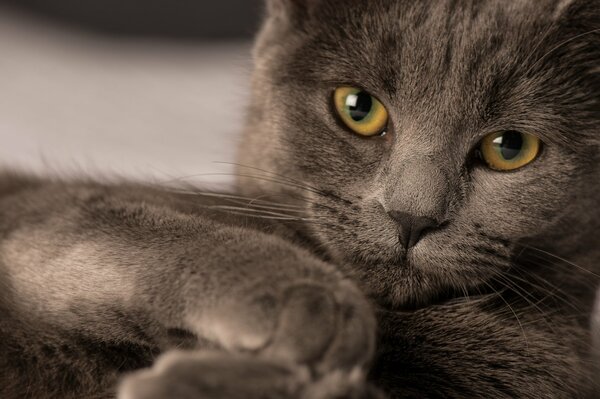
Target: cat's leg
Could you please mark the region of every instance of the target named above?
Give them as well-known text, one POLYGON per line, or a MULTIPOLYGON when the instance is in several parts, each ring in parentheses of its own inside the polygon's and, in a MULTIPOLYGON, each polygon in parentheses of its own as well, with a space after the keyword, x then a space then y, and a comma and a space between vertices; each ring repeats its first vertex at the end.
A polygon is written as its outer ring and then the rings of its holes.
POLYGON ((103 372, 111 375, 148 363, 157 351, 169 348, 172 331, 185 331, 196 337, 199 346, 210 346, 232 353, 243 352, 278 362, 306 366, 316 378, 337 369, 350 374, 363 369, 374 352, 375 321, 368 303, 359 290, 332 267, 281 238, 243 227, 230 225, 193 209, 176 206, 162 194, 137 188, 110 188, 92 185, 49 184, 3 198, 0 204, 0 270, 4 288, 0 300, 18 322, 14 330, 8 325, 2 332, 8 342, 18 342, 0 373, 17 381, 10 389, 0 385, 1 397, 22 397, 33 391, 41 398, 50 384, 63 398, 75 393, 96 391, 98 381, 105 381, 103 372), (45 339, 56 343, 41 361, 17 362, 20 349, 41 344, 45 339), (113 364, 123 353, 141 347, 138 362, 113 364), (74 371, 61 376, 60 367, 74 371))

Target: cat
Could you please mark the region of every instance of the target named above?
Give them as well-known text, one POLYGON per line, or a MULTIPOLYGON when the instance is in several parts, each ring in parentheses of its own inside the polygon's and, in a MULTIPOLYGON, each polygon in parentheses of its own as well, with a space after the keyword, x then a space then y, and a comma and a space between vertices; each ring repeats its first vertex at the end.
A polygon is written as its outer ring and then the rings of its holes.
POLYGON ((600 2, 579 0, 460 0, 446 1, 346 0, 267 0, 265 18, 253 51, 255 67, 247 123, 240 147, 236 190, 229 193, 118 182, 62 181, 4 172, 0 181, 0 398, 248 398, 593 397, 595 379, 590 321, 600 270, 600 225, 598 184, 600 176, 600 2))

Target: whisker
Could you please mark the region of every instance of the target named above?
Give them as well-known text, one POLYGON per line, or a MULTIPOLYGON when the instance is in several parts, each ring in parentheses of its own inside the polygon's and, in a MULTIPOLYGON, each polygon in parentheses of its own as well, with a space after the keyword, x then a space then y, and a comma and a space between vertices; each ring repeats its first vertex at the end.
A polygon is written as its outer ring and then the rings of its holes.
POLYGON ((226 173, 223 172, 219 173, 205 173, 201 176, 231 176, 251 178, 264 181, 280 184, 284 186, 292 187, 297 188, 304 190, 308 192, 312 192, 316 194, 323 195, 319 190, 315 190, 311 188, 301 184, 296 183, 274 178, 266 176, 260 176, 247 174, 235 173, 226 173))
POLYGON ((202 197, 210 197, 223 199, 235 203, 256 206, 254 207, 262 206, 281 209, 300 210, 304 209, 303 207, 284 203, 280 203, 254 198, 241 196, 237 195, 208 192, 201 192, 177 190, 170 190, 170 192, 186 195, 190 195, 202 197))
POLYGON ((534 250, 561 261, 567 264, 577 268, 580 270, 590 274, 600 279, 600 275, 599 275, 594 272, 574 263, 563 258, 559 256, 538 248, 525 244, 519 244, 526 248, 534 250))
POLYGON ((470 303, 472 302, 471 298, 465 284, 463 283, 461 284, 460 285, 460 289, 462 292, 464 297, 465 297, 467 302, 470 303))
POLYGON ((524 300, 539 313, 542 319, 549 328, 554 332, 556 332, 554 326, 549 323, 547 318, 548 316, 548 312, 545 312, 539 307, 538 302, 533 302, 529 297, 536 299, 532 294, 528 292, 520 286, 516 282, 512 281, 502 274, 501 276, 492 277, 493 280, 505 286, 524 300))
POLYGON ((530 272, 526 270, 522 270, 514 269, 520 273, 527 273, 531 279, 538 280, 542 280, 542 282, 551 288, 551 290, 547 289, 540 285, 536 284, 529 280, 524 278, 520 278, 512 274, 511 277, 522 281, 530 285, 534 288, 538 288, 547 293, 548 295, 540 300, 543 300, 550 296, 556 300, 560 300, 571 308, 576 311, 581 312, 585 305, 574 296, 567 293, 558 287, 542 277, 530 272), (569 297, 571 301, 567 300, 569 297), (554 294, 560 294, 557 296, 554 294))
POLYGON ((230 199, 225 198, 225 202, 238 205, 253 209, 262 209, 285 212, 286 211, 293 213, 308 212, 307 208, 295 206, 277 205, 266 204, 255 202, 242 200, 230 199))
POLYGON ((290 183, 300 185, 314 191, 318 194, 328 197, 332 197, 342 201, 347 202, 347 200, 331 192, 320 189, 314 186, 308 184, 304 181, 287 176, 271 171, 259 168, 258 167, 231 162, 215 162, 217 163, 228 164, 261 172, 269 174, 286 180, 290 183))
POLYGON ((526 347, 529 348, 529 344, 528 339, 522 324, 517 314, 514 309, 509 303, 502 295, 500 292, 495 289, 492 285, 485 281, 482 282, 497 294, 510 310, 514 316, 521 330, 524 339, 526 344, 526 347))
POLYGON ((255 209, 248 207, 243 207, 224 205, 207 205, 202 207, 208 209, 229 210, 252 213, 257 214, 262 214, 275 216, 290 217, 297 217, 296 215, 292 215, 280 212, 276 212, 267 210, 259 209, 255 209))
MULTIPOLYGON (((225 176, 246 177, 271 182, 279 184, 286 186, 294 187, 302 189, 306 191, 311 191, 311 189, 304 186, 296 183, 292 183, 277 179, 265 176, 259 176, 243 174, 236 173, 218 172, 214 172, 210 173, 203 173, 194 175, 190 175, 190 177, 197 177, 220 176, 225 176)), ((319 194, 318 192, 315 193, 319 194)))
POLYGON ((279 216, 273 216, 257 214, 250 213, 239 211, 219 209, 220 208, 215 208, 215 210, 220 210, 226 213, 230 214, 243 216, 255 218, 260 219, 279 220, 286 221, 306 221, 310 222, 310 219, 303 218, 299 217, 279 216))
POLYGON ((311 186, 300 180, 287 176, 271 171, 253 166, 249 165, 245 165, 240 163, 232 162, 219 161, 215 161, 214 163, 221 164, 225 164, 253 170, 269 174, 286 180, 291 183, 304 185, 305 186, 311 188, 315 190, 319 190, 318 188, 311 186))
POLYGON ((290 213, 308 213, 307 209, 299 208, 289 208, 281 206, 281 207, 267 205, 263 205, 243 202, 233 200, 235 201, 229 201, 235 204, 242 205, 250 209, 261 209, 275 211, 286 211, 290 213))

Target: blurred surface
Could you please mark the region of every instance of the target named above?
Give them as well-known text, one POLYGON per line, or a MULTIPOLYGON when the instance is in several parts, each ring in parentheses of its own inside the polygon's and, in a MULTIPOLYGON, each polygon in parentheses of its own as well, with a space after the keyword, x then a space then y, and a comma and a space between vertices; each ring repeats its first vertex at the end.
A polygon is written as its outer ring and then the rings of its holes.
MULTIPOLYGON (((232 168, 212 161, 233 161, 237 136, 243 121, 243 110, 246 100, 250 65, 248 41, 184 42, 106 38, 41 22, 23 14, 0 9, 0 141, 0 165, 49 173, 72 174, 115 174, 141 178, 155 177, 159 180, 219 171, 228 172, 232 168)), ((231 176, 197 176, 197 181, 231 181, 231 176)))
POLYGON ((263 0, 90 0, 0 0, 0 4, 61 24, 90 32, 116 36, 170 38, 192 40, 206 40, 240 38, 251 38, 259 22, 263 0))

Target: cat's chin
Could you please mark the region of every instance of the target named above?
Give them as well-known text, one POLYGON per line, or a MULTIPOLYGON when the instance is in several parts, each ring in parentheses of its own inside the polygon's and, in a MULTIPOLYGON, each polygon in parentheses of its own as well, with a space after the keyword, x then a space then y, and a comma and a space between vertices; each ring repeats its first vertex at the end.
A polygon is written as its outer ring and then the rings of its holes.
POLYGON ((482 287, 476 287, 472 289, 458 289, 450 288, 428 296, 420 295, 417 297, 406 297, 401 301, 396 301, 390 305, 393 310, 399 312, 412 313, 422 311, 427 309, 445 307, 455 307, 475 305, 479 304, 497 295, 497 293, 486 287, 487 291, 482 287))
POLYGON ((378 302, 390 310, 405 312, 414 312, 433 307, 468 306, 497 295, 501 287, 497 287, 492 281, 488 281, 483 275, 470 279, 466 277, 453 279, 437 270, 433 270, 425 265, 420 265, 417 260, 410 257, 404 257, 395 264, 387 266, 385 272, 381 272, 376 276, 368 276, 365 281, 378 302))

